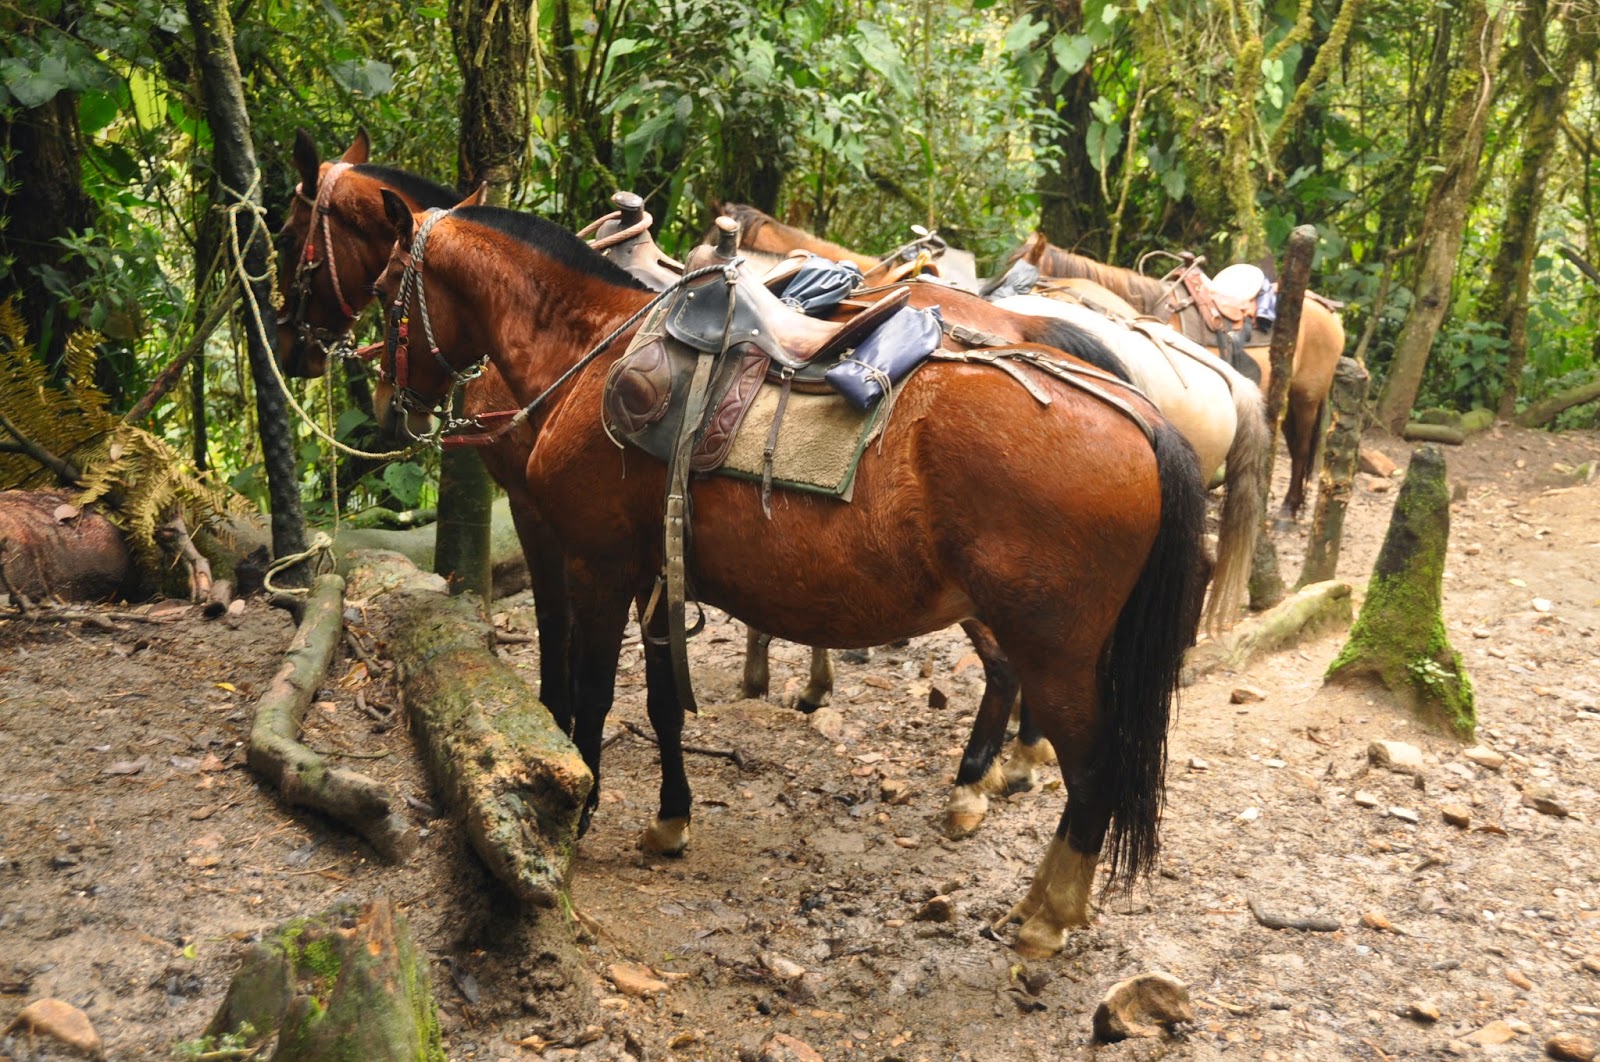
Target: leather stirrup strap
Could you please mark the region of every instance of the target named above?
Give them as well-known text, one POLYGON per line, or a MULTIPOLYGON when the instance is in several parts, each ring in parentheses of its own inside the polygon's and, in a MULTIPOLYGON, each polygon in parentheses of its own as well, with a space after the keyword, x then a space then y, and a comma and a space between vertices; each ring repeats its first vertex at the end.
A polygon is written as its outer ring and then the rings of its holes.
POLYGON ((781 384, 775 410, 763 453, 763 467, 761 497, 763 511, 767 519, 771 519, 770 499, 772 487, 774 456, 789 397, 794 376, 794 372, 786 367, 781 370, 781 384))

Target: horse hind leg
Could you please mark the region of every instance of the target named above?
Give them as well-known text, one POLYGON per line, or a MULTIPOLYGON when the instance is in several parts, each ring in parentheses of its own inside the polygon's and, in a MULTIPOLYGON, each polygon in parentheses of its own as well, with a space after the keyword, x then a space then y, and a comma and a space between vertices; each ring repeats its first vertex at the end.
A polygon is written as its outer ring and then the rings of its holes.
POLYGON ((1058 761, 1054 746, 1037 727, 1025 699, 1020 704, 1018 737, 1002 770, 1003 784, 1007 793, 1031 791, 1037 783, 1036 768, 1055 765, 1058 761))
POLYGON ((828 649, 821 647, 812 647, 810 671, 808 683, 799 694, 797 708, 805 714, 809 714, 826 705, 834 688, 835 676, 831 655, 828 649))
POLYGON ((766 697, 770 689, 769 648, 772 636, 747 626, 747 643, 741 695, 748 699, 761 699, 766 697))
MULTIPOLYGON (((659 607, 649 621, 649 628, 642 639, 646 665, 647 713, 658 744, 661 773, 658 811, 654 820, 644 831, 638 842, 640 849, 650 854, 681 857, 689 842, 692 795, 685 768, 682 740, 685 713, 682 707, 671 662, 671 648, 665 644, 667 632, 666 610, 659 607)), ((751 631, 752 638, 771 638, 751 631)), ((641 599, 640 612, 642 617, 646 606, 641 599)))
POLYGON ((976 832, 987 814, 989 793, 1003 792, 1005 783, 998 765, 998 755, 1004 743, 1008 717, 1019 690, 1017 676, 986 627, 971 621, 963 624, 985 669, 986 685, 945 812, 944 833, 952 839, 966 838, 976 832))

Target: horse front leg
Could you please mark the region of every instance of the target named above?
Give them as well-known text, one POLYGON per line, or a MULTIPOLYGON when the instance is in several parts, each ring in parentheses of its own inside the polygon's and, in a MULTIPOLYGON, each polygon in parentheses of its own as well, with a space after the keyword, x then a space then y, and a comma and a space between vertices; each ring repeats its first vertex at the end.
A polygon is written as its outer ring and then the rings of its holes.
POLYGON ((971 640, 985 670, 985 688, 946 808, 944 833, 952 839, 966 838, 976 832, 987 814, 989 793, 1004 791, 1004 782, 996 760, 1005 740, 1008 718, 1019 689, 1017 676, 987 628, 972 620, 962 625, 971 640))
POLYGON ((529 567, 539 641, 540 698, 563 731, 571 737, 574 726, 569 669, 571 654, 569 642, 569 607, 564 566, 559 548, 546 525, 535 516, 528 516, 529 526, 525 533, 521 517, 515 521, 529 567))
POLYGON ((573 741, 595 778, 579 828, 580 836, 586 832, 599 798, 601 779, 600 764, 604 725, 614 701, 616 675, 630 597, 575 583, 573 569, 567 568, 567 583, 571 625, 568 634, 570 669, 567 678, 573 722, 573 741))
MULTIPOLYGON (((646 665, 647 712, 657 740, 661 770, 658 814, 639 839, 639 847, 647 853, 677 857, 682 854, 688 845, 692 799, 683 756, 682 737, 685 715, 671 662, 666 609, 658 607, 653 616, 645 617, 646 602, 641 598, 639 608, 642 624, 647 624, 642 637, 646 665)), ((750 642, 770 638, 751 629, 750 642)), ((763 669, 765 665, 765 643, 762 647, 763 669)))
POLYGON ((747 699, 761 699, 766 697, 770 688, 769 647, 773 637, 747 625, 747 641, 745 663, 742 684, 742 696, 747 699))
POLYGON ((835 676, 831 655, 828 649, 821 647, 812 647, 809 681, 799 695, 797 707, 802 713, 810 714, 826 704, 834 688, 835 676))

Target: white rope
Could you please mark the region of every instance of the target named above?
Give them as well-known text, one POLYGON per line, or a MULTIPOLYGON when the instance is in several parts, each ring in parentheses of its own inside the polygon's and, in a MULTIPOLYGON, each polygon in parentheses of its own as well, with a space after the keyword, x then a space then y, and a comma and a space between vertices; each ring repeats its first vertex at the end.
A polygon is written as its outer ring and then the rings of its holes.
POLYGON ((314 574, 324 574, 334 569, 333 540, 326 532, 318 532, 307 549, 301 552, 289 554, 275 560, 267 569, 263 579, 263 586, 270 594, 286 594, 296 596, 307 595, 311 592, 310 587, 280 588, 273 584, 273 576, 304 561, 316 559, 314 574))

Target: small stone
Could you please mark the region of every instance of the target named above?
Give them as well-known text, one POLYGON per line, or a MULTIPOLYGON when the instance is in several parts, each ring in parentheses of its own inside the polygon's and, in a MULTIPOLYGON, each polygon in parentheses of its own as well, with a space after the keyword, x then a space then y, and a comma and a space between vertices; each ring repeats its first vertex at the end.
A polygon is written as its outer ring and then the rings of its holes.
POLYGON ((636 963, 613 963, 607 967, 607 975, 618 991, 625 995, 634 996, 645 996, 663 992, 669 987, 666 983, 658 979, 650 968, 636 963))
POLYGON ((1463 547, 1463 554, 1470 556, 1475 556, 1482 552, 1482 545, 1478 543, 1471 543, 1463 547))
POLYGON ((805 1042, 783 1033, 773 1033, 763 1040, 758 1051, 758 1062, 825 1062, 823 1056, 805 1042))
POLYGON ((775 977, 781 980, 797 980, 806 974, 806 969, 793 961, 771 952, 760 952, 757 957, 759 964, 775 977))
POLYGON ((1530 991, 1534 986, 1530 979, 1519 969, 1515 967, 1506 967, 1505 974, 1507 981, 1523 991, 1530 991))
POLYGON ((1488 770, 1499 771, 1505 762, 1505 756, 1494 750, 1484 746, 1475 746, 1462 753, 1463 757, 1476 764, 1488 770))
POLYGON ((1393 927, 1392 923, 1383 913, 1376 911, 1369 911, 1362 914, 1360 922, 1364 927, 1380 931, 1392 931, 1393 927))
POLYGON ((1280 759, 1273 758, 1269 758, 1263 761, 1263 765, 1270 769, 1281 769, 1286 767, 1286 762, 1280 759))
POLYGON ((1518 1034, 1506 1021, 1496 1020, 1464 1037, 1467 1042, 1483 1046, 1500 1045, 1511 1041, 1518 1034))
POLYGON ((1487 639, 1492 637, 1492 631, 1484 627, 1477 627, 1470 632, 1475 639, 1487 639))
POLYGON ((1380 805, 1380 801, 1377 796, 1367 791, 1358 790, 1352 796, 1353 802, 1359 806, 1369 808, 1374 808, 1380 805))
POLYGON ((1544 1046, 1545 1053, 1549 1058, 1565 1062, 1593 1062, 1600 1051, 1593 1039, 1574 1033, 1564 1033, 1551 1037, 1544 1046))
POLYGON ((1397 469, 1396 463, 1380 450, 1368 447, 1361 447, 1359 451, 1359 462, 1360 470, 1370 475, 1381 477, 1390 477, 1397 469))
POLYGON ((1153 972, 1136 976, 1114 984, 1097 1007, 1093 1017, 1094 1038, 1108 1043, 1134 1037, 1156 1037, 1175 1024, 1195 1021, 1187 985, 1169 974, 1153 972))
POLYGON ((1208 762, 1201 758, 1197 757, 1192 757, 1187 764, 1190 771, 1201 772, 1209 770, 1210 766, 1208 762))
POLYGON ((1416 1020, 1433 1024, 1441 1019, 1441 1012, 1436 1003, 1428 1000, 1419 1000, 1411 1003, 1407 1009, 1407 1015, 1416 1020))
POLYGON ((1569 815, 1568 809, 1555 796, 1553 790, 1545 786, 1530 786, 1524 792, 1522 798, 1523 805, 1532 808, 1542 814, 1563 818, 1569 815))
POLYGON ((1256 821, 1260 815, 1260 810, 1254 807, 1250 807, 1245 809, 1236 816, 1236 821, 1243 823, 1250 823, 1256 821))
POLYGON ((34 1034, 53 1038, 81 1053, 98 1058, 102 1051, 102 1042, 85 1013, 61 1000, 46 997, 35 1001, 24 1008, 7 1028, 7 1032, 23 1028, 34 1034))
POLYGON ((1513 1019, 1506 1019, 1506 1024, 1516 1033, 1520 1035, 1532 1035, 1534 1031, 1531 1025, 1524 1021, 1512 1018, 1513 1019))
POLYGON ((1440 810, 1444 821, 1448 824, 1460 828, 1465 828, 1469 826, 1471 819, 1471 812, 1466 806, 1459 804, 1448 804, 1442 806, 1440 810))
POLYGON ((1233 689, 1230 695, 1230 702, 1234 704, 1243 704, 1260 702, 1266 699, 1266 692, 1257 687, 1247 686, 1241 686, 1233 689))
POLYGON ((831 707, 822 707, 811 713, 809 717, 811 727, 830 740, 837 741, 842 738, 844 730, 844 716, 839 710, 831 707))
POLYGON ((919 847, 921 843, 919 838, 915 836, 898 836, 894 838, 894 843, 898 846, 904 849, 915 849, 919 847))
POLYGON ((668 1049, 677 1050, 692 1045, 700 1040, 700 1033, 695 1030, 686 1030, 675 1035, 667 1041, 668 1049))
POLYGON ((951 922, 956 918, 957 910, 953 900, 948 895, 936 895, 923 904, 913 917, 913 921, 923 921, 945 923, 951 922))
POLYGON ((1580 964, 1582 968, 1590 973, 1600 975, 1600 957, 1586 957, 1581 960, 1580 964))
POLYGON ((1553 609, 1553 603, 1549 599, 1541 598, 1534 598, 1531 603, 1534 611, 1545 614, 1550 613, 1553 609))
POLYGON ((1388 808, 1388 815, 1408 823, 1415 824, 1419 823, 1419 816, 1417 812, 1411 809, 1396 806, 1388 808))
POLYGON ((1422 755, 1419 749, 1412 745, 1404 742, 1384 740, 1371 742, 1368 749, 1368 760, 1374 766, 1405 773, 1413 772, 1422 768, 1423 764, 1422 755))
POLYGON ((911 785, 909 781, 904 779, 885 779, 880 784, 880 797, 886 803, 892 806, 899 806, 908 803, 911 798, 911 785))

